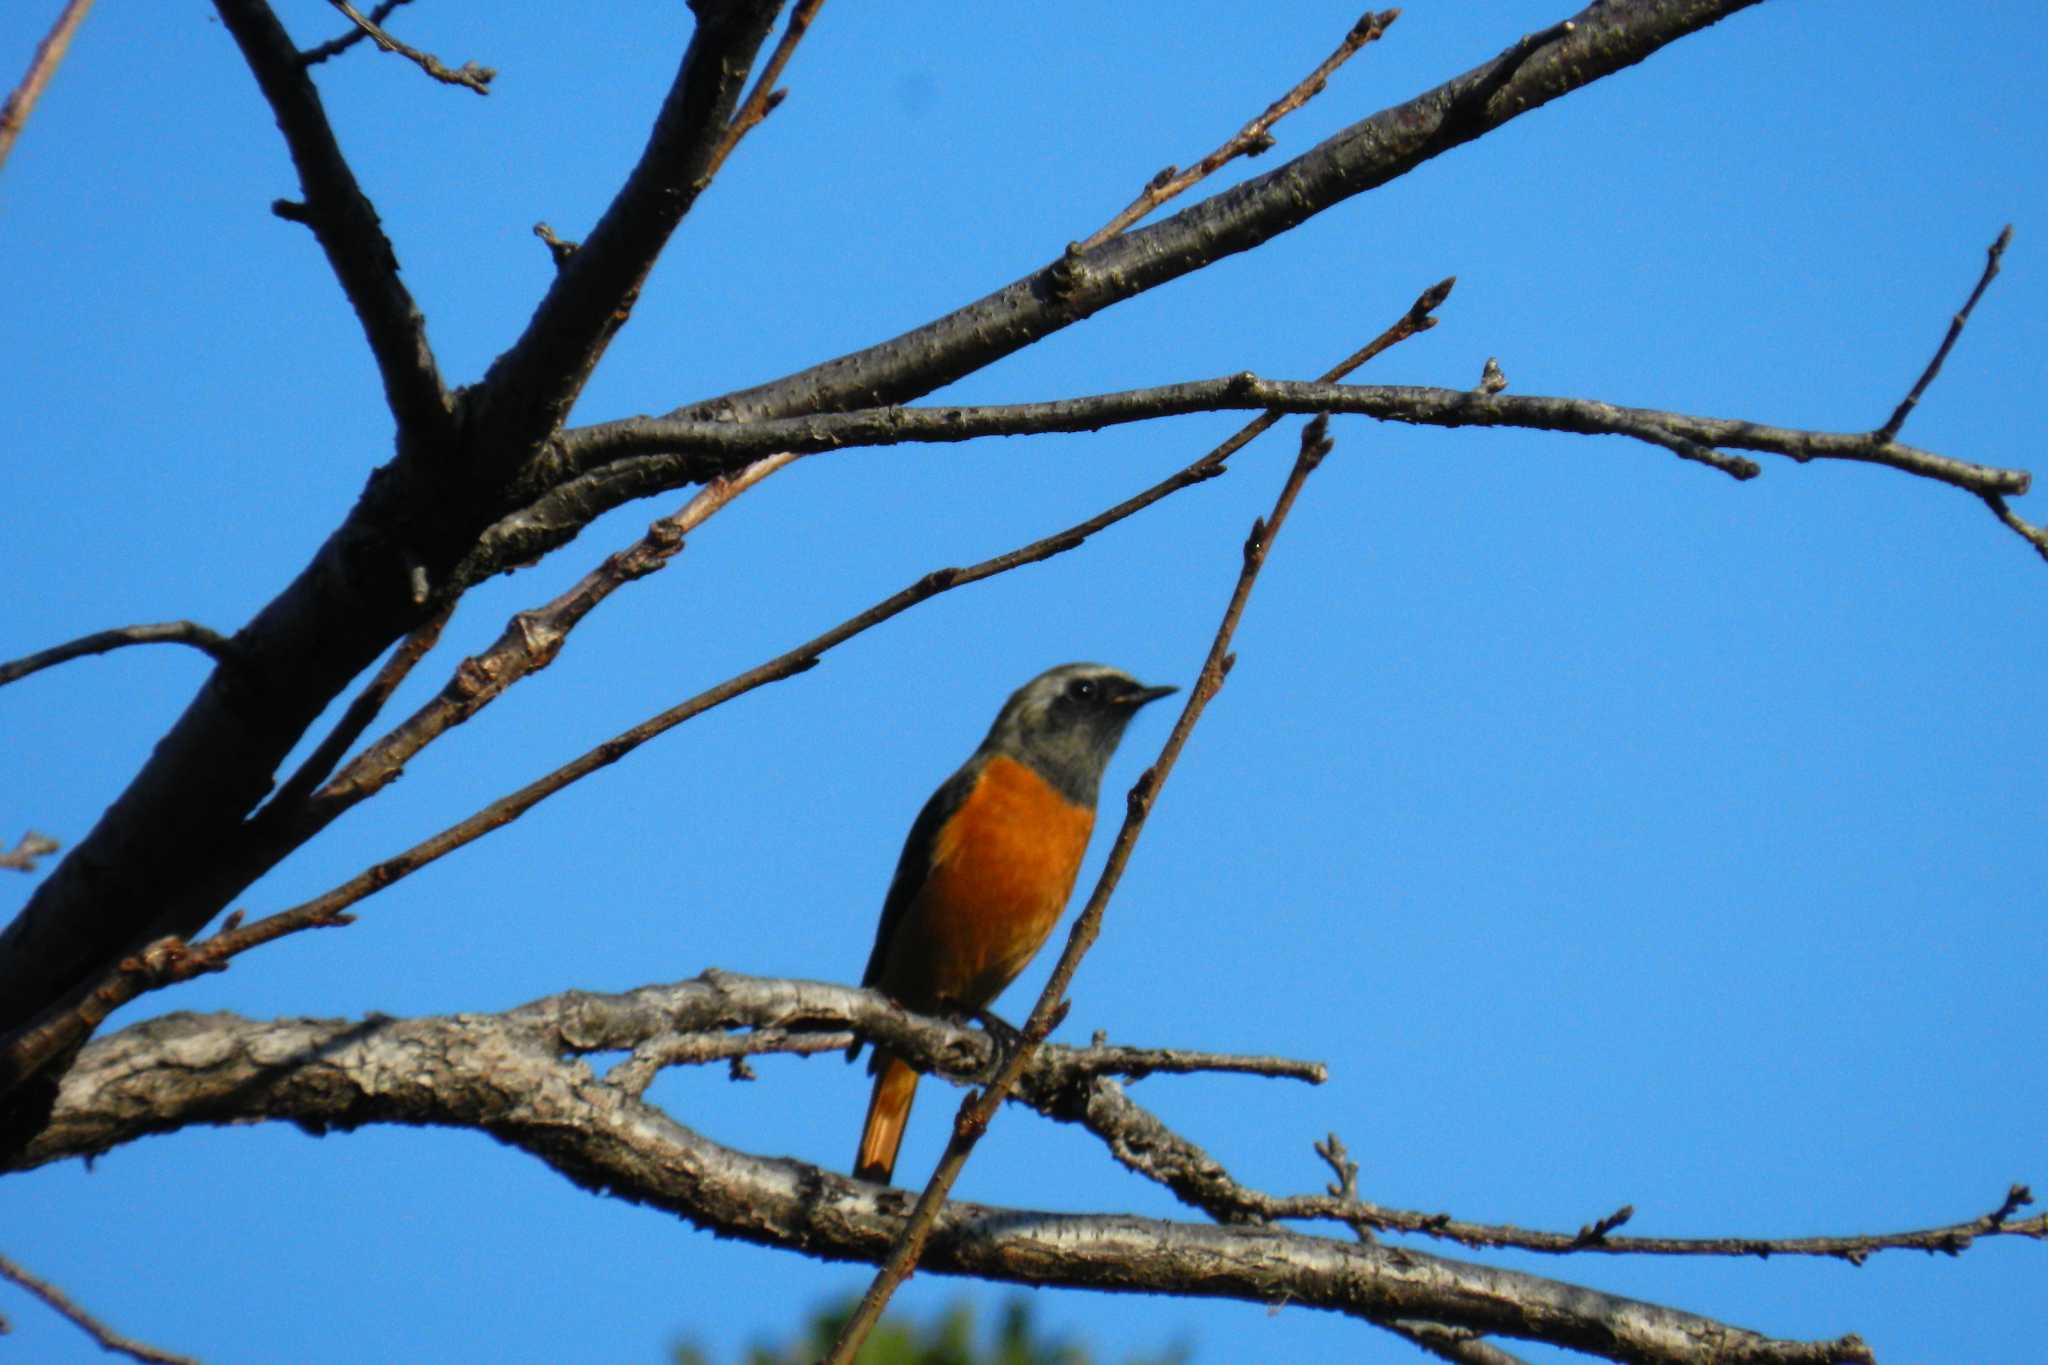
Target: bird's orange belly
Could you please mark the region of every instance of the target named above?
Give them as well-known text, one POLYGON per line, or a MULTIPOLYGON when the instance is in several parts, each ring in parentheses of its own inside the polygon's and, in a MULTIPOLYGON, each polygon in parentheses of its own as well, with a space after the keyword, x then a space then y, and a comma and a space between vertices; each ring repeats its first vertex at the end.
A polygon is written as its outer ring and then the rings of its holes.
POLYGON ((934 848, 931 871, 894 943, 884 988, 911 1007, 985 1007, 1009 984, 1044 943, 1068 900, 1092 830, 1093 811, 1068 801, 1026 765, 1001 755, 988 761, 970 795, 943 830, 934 848))

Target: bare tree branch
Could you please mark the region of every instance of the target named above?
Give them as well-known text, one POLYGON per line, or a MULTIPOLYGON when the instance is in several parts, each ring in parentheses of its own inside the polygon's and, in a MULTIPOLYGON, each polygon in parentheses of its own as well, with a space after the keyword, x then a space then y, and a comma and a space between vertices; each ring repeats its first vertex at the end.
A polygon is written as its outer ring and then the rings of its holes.
MULTIPOLYGON (((776 88, 775 83, 788 64, 825 0, 798 0, 792 11, 783 35, 750 92, 733 118, 713 154, 705 174, 707 179, 716 175, 739 142, 781 104, 788 92, 776 88)), ((551 251, 556 244, 550 240, 551 251)))
POLYGON ((1367 13, 1356 22, 1336 50, 1296 86, 1243 127, 1238 133, 1185 171, 1170 165, 1155 175, 1132 203, 1078 245, 1081 251, 1091 250, 1117 235, 1161 205, 1201 181, 1235 158, 1259 155, 1274 145, 1271 126, 1324 91, 1329 77, 1360 50, 1379 38, 1400 15, 1398 8, 1367 13))
POLYGON ((138 625, 101 631, 0 665, 0 685, 11 683, 42 670, 73 659, 135 645, 162 643, 184 644, 202 651, 219 663, 229 662, 233 656, 232 642, 214 630, 187 620, 178 620, 152 624, 138 625))
POLYGON ((28 872, 34 872, 37 859, 57 851, 61 846, 58 841, 31 830, 24 833, 12 850, 0 851, 0 868, 28 872))
POLYGON ((801 457, 781 451, 750 463, 732 475, 712 480, 680 510, 654 522, 634 545, 613 553, 566 591, 544 606, 516 614, 490 648, 463 661, 438 695, 358 757, 324 789, 294 825, 295 842, 300 842, 344 811, 392 782, 416 753, 453 726, 466 721, 517 682, 551 663, 576 625, 618 588, 662 570, 683 548, 686 536, 754 485, 801 457))
POLYGON ((1067 1088, 1068 1099, 1053 1116, 1073 1116, 1102 1141, 1122 1165, 1167 1187, 1179 1200, 1225 1223, 1325 1221, 1343 1224, 1361 1235, 1388 1232, 1427 1236, 1475 1249, 1516 1249, 1541 1253, 1737 1257, 1804 1256, 1838 1259, 1859 1265, 1879 1251, 1904 1250, 1958 1254, 1983 1237, 2002 1236, 2048 1241, 2048 1213, 2016 1221, 2012 1215, 2033 1201, 2026 1185, 2013 1184, 1999 1206, 1971 1219, 1937 1227, 1888 1233, 1775 1238, 1752 1237, 1688 1238, 1617 1237, 1610 1234, 1635 1215, 1628 1205, 1573 1232, 1554 1232, 1456 1219, 1445 1213, 1392 1209, 1360 1198, 1355 1185, 1356 1168, 1334 1135, 1315 1147, 1341 1174, 1324 1195, 1274 1196, 1240 1184, 1205 1150, 1170 1129, 1105 1076, 1067 1088))
POLYGON ((86 1311, 55 1285, 33 1274, 10 1258, 0 1254, 0 1277, 15 1283, 87 1333, 105 1351, 156 1365, 198 1365, 192 1358, 172 1353, 120 1334, 86 1311))
POLYGON ((2028 542, 2044 560, 2048 560, 2048 529, 2025 520, 2011 511, 2004 497, 1995 493, 1980 494, 1986 505, 1999 520, 2028 542))
MULTIPOLYGON (((481 96, 489 94, 489 84, 497 72, 469 61, 459 69, 451 69, 433 55, 400 42, 381 28, 378 17, 363 15, 346 0, 329 0, 335 7, 382 50, 401 56, 412 62, 437 81, 470 89, 481 96)), ((314 64, 310 55, 301 59, 303 65, 314 64)))
POLYGON ((427 338, 424 318, 399 276, 398 263, 373 206, 359 186, 334 137, 319 96, 293 43, 265 0, 216 0, 216 7, 277 118, 299 176, 304 201, 296 217, 312 229, 362 325, 383 382, 386 400, 402 434, 430 443, 447 437, 453 411, 427 338))
POLYGON ((613 337, 630 315, 641 285, 664 245, 705 188, 753 60, 780 7, 780 0, 691 0, 698 25, 640 159, 598 223, 561 265, 519 341, 493 363, 470 402, 470 445, 487 471, 500 476, 518 468, 560 425, 613 337))
POLYGON ((1885 423, 1873 436, 1877 444, 1890 444, 1939 372, 1945 360, 1960 336, 1973 310, 1999 272, 2003 254, 2011 243, 2013 228, 2008 223, 1987 250, 1986 264, 1974 288, 1960 311, 1954 315, 1942 342, 1912 388, 1885 423))
MULTIPOLYGON (((299 59, 303 66, 316 65, 339 55, 371 35, 363 27, 354 25, 334 39, 322 43, 301 53, 299 59)), ((386 22, 391 14, 412 0, 382 0, 367 15, 372 25, 381 25, 386 22)))
POLYGON ((1267 380, 1246 374, 1051 402, 974 406, 897 407, 738 422, 693 418, 633 418, 564 432, 544 470, 559 483, 486 532, 458 576, 471 580, 533 557, 571 537, 589 518, 636 498, 708 478, 770 450, 812 451, 915 442, 948 443, 988 437, 1095 430, 1110 425, 1209 411, 1258 408, 1288 412, 1356 413, 1380 420, 1441 427, 1496 427, 1626 436, 1747 480, 1761 471, 1752 459, 1722 454, 1721 447, 1778 454, 1799 462, 1838 460, 1881 465, 1987 496, 2025 493, 2031 482, 2027 471, 1986 466, 1878 439, 1868 432, 1834 433, 1789 429, 1747 421, 1620 406, 1598 400, 1403 386, 1366 386, 1267 380))
POLYGON ((1121 235, 1090 251, 1071 251, 1052 264, 941 318, 890 340, 758 387, 678 407, 671 416, 763 418, 901 404, 986 366, 1104 308, 1263 243, 1356 194, 1373 189, 1544 104, 1645 59, 1657 49, 1758 2, 1754 0, 1602 0, 1537 36, 1515 42, 1495 59, 1399 105, 1382 110, 1272 171, 1192 205, 1158 224, 1121 235))
POLYGON ((26 121, 61 61, 91 6, 92 0, 68 0, 47 34, 38 45, 23 78, 0 107, 0 167, 4 164, 26 121))
MULTIPOLYGON (((87 1046, 59 1089, 49 1124, 7 1167, 21 1170, 192 1125, 276 1120, 320 1131, 381 1122, 475 1129, 536 1156, 570 1179, 677 1215, 723 1235, 827 1258, 874 1262, 903 1225, 903 1194, 784 1158, 760 1158, 724 1148, 597 1077, 558 1047, 562 1031, 618 1045, 620 1020, 637 1012, 650 1029, 664 1026, 655 998, 638 991, 619 1009, 607 997, 561 996, 500 1016, 469 1014, 441 1018, 255 1022, 228 1015, 173 1015, 135 1026, 87 1046)), ((1454 1261, 1413 1250, 1331 1240, 1269 1227, 1209 1226, 1113 1215, 1062 1214, 953 1202, 943 1209, 921 1265, 924 1270, 1010 1282, 1293 1302, 1380 1322, 1433 1322, 1488 1335, 1543 1341, 1610 1359, 1643 1362, 1852 1362, 1872 1359, 1859 1339, 1782 1342, 1707 1319, 1524 1273, 1454 1261)))
POLYGON ((294 810, 322 782, 379 713, 387 700, 418 663, 436 645, 453 609, 451 603, 410 634, 391 654, 374 678, 352 702, 329 735, 278 790, 267 805, 252 818, 252 825, 266 828, 274 818, 273 812, 294 810))
MULTIPOLYGON (((1675 440, 1712 451, 1723 447, 1781 455, 1794 461, 1837 460, 1877 464, 1981 494, 2022 495, 2031 484, 2027 471, 1987 466, 1877 439, 1869 432, 1837 433, 1783 428, 1760 423, 1616 405, 1595 399, 1518 395, 1415 386, 1346 385, 1265 379, 1245 371, 1236 375, 1070 399, 1018 404, 881 408, 743 423, 667 418, 635 418, 565 432, 555 473, 572 473, 613 486, 696 481, 727 465, 776 449, 810 451, 914 442, 947 443, 990 437, 1097 430, 1101 427, 1209 411, 1263 409, 1300 413, 1349 413, 1418 426, 1511 428, 1623 436, 1671 450, 1675 440)), ((1760 472, 1754 463, 1741 459, 1725 471, 1746 479, 1760 472)))

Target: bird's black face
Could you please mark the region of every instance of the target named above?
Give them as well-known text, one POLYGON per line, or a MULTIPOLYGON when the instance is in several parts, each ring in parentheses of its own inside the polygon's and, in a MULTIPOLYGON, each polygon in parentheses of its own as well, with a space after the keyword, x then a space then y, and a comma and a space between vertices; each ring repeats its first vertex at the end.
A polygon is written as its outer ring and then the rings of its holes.
POLYGON ((1048 671, 1018 690, 1004 708, 984 745, 1027 761, 1074 802, 1093 806, 1102 774, 1129 721, 1141 706, 1178 690, 1170 686, 1146 686, 1117 669, 1095 664, 1066 664, 1048 671))

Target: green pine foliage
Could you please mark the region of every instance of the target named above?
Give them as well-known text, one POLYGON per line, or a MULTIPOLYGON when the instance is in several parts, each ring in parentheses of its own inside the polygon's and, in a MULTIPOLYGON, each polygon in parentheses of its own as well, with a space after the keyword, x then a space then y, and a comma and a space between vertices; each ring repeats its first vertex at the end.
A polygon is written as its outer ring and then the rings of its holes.
MULTIPOLYGON (((870 1335, 857 1358, 857 1365, 1095 1365, 1094 1355, 1081 1344, 1044 1336, 1033 1318, 1031 1302, 1022 1296, 1004 1301, 991 1332, 978 1333, 974 1305, 962 1298, 925 1321, 901 1314, 887 1314, 870 1335)), ((780 1345, 756 1344, 746 1352, 743 1365, 811 1365, 826 1353, 858 1301, 851 1298, 813 1310, 796 1340, 780 1345)), ((1191 1353, 1184 1344, 1157 1353, 1129 1358, 1125 1365, 1186 1365, 1191 1353)), ((714 1365, 711 1357, 702 1347, 687 1341, 673 1349, 670 1365, 714 1365)))

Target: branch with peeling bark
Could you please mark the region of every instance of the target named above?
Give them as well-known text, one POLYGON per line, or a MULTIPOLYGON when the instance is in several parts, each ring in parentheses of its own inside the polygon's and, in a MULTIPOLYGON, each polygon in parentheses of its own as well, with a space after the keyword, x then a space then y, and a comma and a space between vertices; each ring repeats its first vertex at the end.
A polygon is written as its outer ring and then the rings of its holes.
MULTIPOLYGON (((756 1157, 719 1145, 590 1070, 578 1054, 633 1048, 674 1033, 752 1025, 791 1029, 848 1023, 937 1067, 953 1052, 986 1054, 978 1035, 903 1014, 878 996, 846 988, 723 976, 616 996, 562 995, 502 1014, 412 1019, 250 1021, 230 1015, 171 1015, 88 1044, 63 1082, 45 1132, 4 1163, 13 1170, 100 1152, 142 1136, 196 1125, 281 1120, 319 1131, 386 1122, 474 1129, 534 1155, 574 1181, 669 1212, 720 1234, 833 1259, 876 1261, 904 1222, 904 1194, 789 1159, 756 1157)), ((1302 1303, 1385 1324, 1436 1323, 1444 1330, 1540 1341, 1610 1359, 1649 1362, 1847 1362, 1871 1359, 1859 1340, 1778 1341, 1713 1320, 1531 1275, 1422 1253, 1259 1226, 1214 1226, 1109 1214, 1059 1214, 952 1202, 943 1206, 920 1268, 1010 1282, 1302 1303)), ((1043 1072, 1092 1050, 1047 1049, 1043 1072)))

